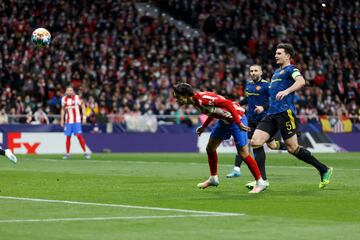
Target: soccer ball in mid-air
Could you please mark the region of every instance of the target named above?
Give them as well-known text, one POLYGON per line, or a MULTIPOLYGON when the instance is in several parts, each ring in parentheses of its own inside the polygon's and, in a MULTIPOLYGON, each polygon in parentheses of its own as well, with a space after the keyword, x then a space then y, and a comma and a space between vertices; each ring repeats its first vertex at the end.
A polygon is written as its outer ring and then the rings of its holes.
POLYGON ((49 45, 51 41, 51 35, 49 31, 44 28, 37 28, 37 29, 33 31, 31 40, 36 46, 40 47, 49 46, 49 45))

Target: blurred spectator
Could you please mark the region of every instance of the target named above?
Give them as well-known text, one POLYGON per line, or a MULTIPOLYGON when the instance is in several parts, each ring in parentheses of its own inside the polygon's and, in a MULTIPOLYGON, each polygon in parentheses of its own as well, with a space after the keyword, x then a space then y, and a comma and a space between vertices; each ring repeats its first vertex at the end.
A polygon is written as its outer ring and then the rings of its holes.
MULTIPOLYGON (((322 7, 320 2, 311 0, 295 1, 280 0, 276 1, 260 0, 248 1, 244 0, 230 1, 206 0, 173 0, 169 1, 159 0, 157 6, 196 27, 200 28, 208 35, 224 42, 229 45, 237 46, 249 59, 263 65, 265 78, 269 79, 273 70, 273 55, 276 44, 282 41, 291 42, 298 51, 295 57, 295 63, 302 71, 310 86, 315 86, 321 89, 330 91, 327 105, 318 104, 317 111, 321 114, 337 115, 339 107, 345 113, 344 107, 354 98, 358 109, 360 102, 360 88, 356 85, 360 84, 360 66, 359 62, 360 54, 360 42, 358 36, 358 9, 360 5, 360 0, 346 1, 336 0, 327 2, 326 7, 322 7), (342 103, 335 101, 339 96, 342 103)), ((313 110, 309 111, 312 106, 307 104, 318 101, 313 94, 302 97, 299 113, 307 115, 311 118, 313 110)), ((243 76, 247 76, 246 70, 239 68, 243 76)), ((299 96, 309 92, 304 89, 298 93, 299 96)))
POLYGON ((96 113, 96 122, 100 124, 104 124, 108 123, 108 118, 106 112, 104 108, 103 107, 97 115, 96 113))
MULTIPOLYGON (((244 97, 243 85, 249 77, 247 69, 252 62, 263 65, 264 78, 270 79, 274 68, 274 48, 279 41, 288 41, 293 43, 297 51, 294 61, 309 82, 309 86, 298 93, 298 111, 313 118, 314 113, 336 115, 339 111, 357 116, 360 97, 359 43, 356 14, 360 1, 329 1, 326 8, 322 8, 317 1, 255 0, 220 1, 216 0, 166 0, 153 1, 170 13, 207 33, 198 37, 186 36, 160 15, 156 18, 140 15, 131 0, 96 1, 75 0, 63 1, 59 0, 47 1, 5 0, 0 3, 0 85, 1 103, 9 114, 27 114, 34 111, 37 104, 41 103, 45 113, 59 114, 61 97, 67 85, 72 85, 87 104, 86 114, 90 123, 110 121, 107 115, 131 113, 142 114, 164 114, 175 115, 178 108, 172 95, 171 86, 178 81, 187 81, 200 90, 211 90, 237 100, 244 97), (29 40, 31 31, 40 26, 44 26, 51 32, 53 39, 49 47, 41 49, 34 47, 29 40)), ((189 115, 196 112, 193 107, 180 110, 189 115)), ((110 120, 122 121, 122 116, 110 120)))
POLYGON ((86 103, 86 110, 85 114, 87 117, 87 121, 93 124, 96 122, 96 114, 100 113, 99 112, 99 108, 98 105, 93 96, 89 96, 89 98, 87 102, 86 103))
POLYGON ((7 113, 6 113, 4 108, 2 107, 1 106, 0 113, 0 124, 7 124, 8 122, 8 117, 7 113))
POLYGON ((38 106, 38 108, 34 114, 34 119, 36 120, 32 123, 37 124, 49 124, 49 120, 46 113, 44 112, 42 107, 40 103, 38 106))

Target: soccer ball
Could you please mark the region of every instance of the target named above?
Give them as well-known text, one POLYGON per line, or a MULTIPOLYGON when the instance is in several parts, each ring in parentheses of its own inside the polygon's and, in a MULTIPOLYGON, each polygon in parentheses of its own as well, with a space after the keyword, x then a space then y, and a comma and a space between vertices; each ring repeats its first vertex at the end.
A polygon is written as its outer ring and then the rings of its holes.
POLYGON ((51 35, 49 31, 44 28, 37 28, 37 29, 33 31, 31 40, 36 46, 40 47, 49 46, 49 45, 51 41, 51 35))

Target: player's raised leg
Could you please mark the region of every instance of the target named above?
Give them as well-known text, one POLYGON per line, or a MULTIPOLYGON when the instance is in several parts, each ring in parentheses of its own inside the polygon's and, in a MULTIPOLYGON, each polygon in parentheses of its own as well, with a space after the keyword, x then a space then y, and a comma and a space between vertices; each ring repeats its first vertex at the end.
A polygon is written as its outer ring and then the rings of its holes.
POLYGON ((285 143, 290 154, 294 155, 294 156, 308 164, 312 165, 315 168, 319 171, 321 178, 320 185, 319 183, 319 188, 322 189, 326 187, 329 184, 333 169, 330 167, 328 167, 313 156, 310 151, 300 146, 299 146, 297 137, 298 136, 294 135, 293 136, 285 140, 285 143))
POLYGON ((218 172, 218 158, 216 150, 222 141, 221 139, 213 138, 210 137, 209 141, 206 148, 208 160, 208 162, 210 170, 210 176, 206 181, 202 182, 197 185, 199 188, 204 189, 211 186, 217 186, 219 185, 218 172))
POLYGON ((6 150, 0 149, 0 155, 2 155, 8 158, 12 163, 16 164, 17 162, 17 158, 10 149, 4 149, 6 150))
POLYGON ((283 151, 287 150, 286 144, 284 142, 280 141, 273 140, 268 142, 267 141, 267 145, 270 149, 275 150, 283 150, 283 151))

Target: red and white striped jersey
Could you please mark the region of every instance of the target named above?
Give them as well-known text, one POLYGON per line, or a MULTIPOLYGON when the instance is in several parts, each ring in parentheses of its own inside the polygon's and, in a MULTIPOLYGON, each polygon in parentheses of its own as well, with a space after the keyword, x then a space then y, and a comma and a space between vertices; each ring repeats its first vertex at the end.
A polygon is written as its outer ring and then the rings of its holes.
POLYGON ((63 108, 64 106, 65 114, 65 119, 66 123, 81 123, 81 118, 80 111, 81 101, 79 96, 78 95, 75 95, 71 96, 63 96, 61 103, 63 108))
POLYGON ((194 102, 194 106, 201 112, 209 117, 203 125, 205 128, 214 118, 222 120, 225 122, 230 124, 234 122, 239 124, 243 115, 245 114, 245 110, 236 102, 234 102, 212 92, 197 92, 192 98, 194 102))

